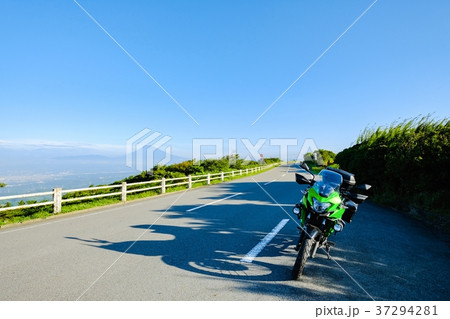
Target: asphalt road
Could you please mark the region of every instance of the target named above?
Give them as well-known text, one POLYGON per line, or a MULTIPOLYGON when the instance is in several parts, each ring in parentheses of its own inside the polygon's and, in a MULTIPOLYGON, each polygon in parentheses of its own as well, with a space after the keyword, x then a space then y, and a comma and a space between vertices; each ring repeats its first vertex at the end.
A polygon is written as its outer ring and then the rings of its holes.
POLYGON ((294 246, 298 236, 296 221, 291 212, 292 206, 299 200, 301 187, 294 182, 294 167, 283 166, 258 175, 229 182, 120 205, 0 230, 0 300, 373 300, 450 300, 450 255, 448 243, 417 221, 411 220, 396 212, 367 203, 362 204, 353 222, 345 227, 344 231, 332 239, 338 245, 331 251, 332 261, 320 250, 315 259, 308 260, 302 281, 291 281, 291 271, 296 255, 294 246), (259 247, 253 255, 250 262, 242 261, 255 246, 259 247), (271 240, 265 236, 272 232, 271 240))

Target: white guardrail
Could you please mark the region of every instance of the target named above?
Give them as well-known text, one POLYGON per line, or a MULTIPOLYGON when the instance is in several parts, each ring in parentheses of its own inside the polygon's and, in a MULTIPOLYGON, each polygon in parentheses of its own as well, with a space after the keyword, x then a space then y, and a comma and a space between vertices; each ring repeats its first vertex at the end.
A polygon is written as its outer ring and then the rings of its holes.
POLYGON ((61 213, 62 203, 114 196, 120 196, 122 202, 126 202, 128 194, 160 189, 163 195, 168 187, 187 185, 189 190, 196 183, 202 182, 206 181, 207 185, 211 184, 211 181, 220 179, 223 182, 226 177, 231 177, 259 172, 278 164, 272 164, 261 166, 247 169, 201 175, 197 175, 167 179, 163 178, 159 180, 146 181, 142 182, 130 183, 123 182, 122 184, 105 186, 94 187, 75 189, 64 190, 61 188, 54 188, 53 191, 37 193, 15 195, 0 197, 0 201, 26 198, 47 196, 52 195, 52 201, 47 201, 39 203, 0 208, 0 212, 9 210, 29 208, 49 205, 53 205, 53 213, 61 213), (109 193, 87 196, 63 199, 63 194, 76 192, 102 190, 100 189, 118 189, 118 191, 109 193), (129 187, 149 185, 148 187, 133 189, 128 189, 129 187), (151 184, 157 184, 152 187, 151 184))

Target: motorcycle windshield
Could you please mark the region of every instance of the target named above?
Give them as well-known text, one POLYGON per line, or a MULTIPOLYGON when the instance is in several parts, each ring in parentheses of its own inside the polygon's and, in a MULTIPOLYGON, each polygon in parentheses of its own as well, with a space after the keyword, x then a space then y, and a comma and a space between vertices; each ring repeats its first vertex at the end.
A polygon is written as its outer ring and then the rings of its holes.
POLYGON ((333 192, 338 191, 340 186, 342 185, 343 179, 341 175, 335 172, 327 170, 322 170, 319 174, 318 176, 321 176, 320 180, 315 183, 313 187, 316 191, 321 197, 326 197, 330 196, 333 192))

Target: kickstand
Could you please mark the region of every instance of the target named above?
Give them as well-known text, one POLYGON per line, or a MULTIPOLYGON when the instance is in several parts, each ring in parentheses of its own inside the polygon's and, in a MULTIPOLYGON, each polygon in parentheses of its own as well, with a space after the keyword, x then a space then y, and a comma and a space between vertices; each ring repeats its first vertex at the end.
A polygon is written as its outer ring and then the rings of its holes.
POLYGON ((327 241, 326 246, 325 244, 326 248, 326 251, 328 259, 331 259, 330 251, 331 247, 335 245, 335 243, 330 241, 327 241))
POLYGON ((331 258, 330 251, 330 247, 328 244, 326 247, 326 251, 328 259, 329 261, 331 258))

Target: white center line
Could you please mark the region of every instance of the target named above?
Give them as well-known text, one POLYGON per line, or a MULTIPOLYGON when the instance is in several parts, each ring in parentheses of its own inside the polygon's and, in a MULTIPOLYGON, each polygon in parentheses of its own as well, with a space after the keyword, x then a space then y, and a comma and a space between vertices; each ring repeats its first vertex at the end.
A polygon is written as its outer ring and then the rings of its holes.
POLYGON ((277 180, 278 179, 275 179, 271 181, 264 184, 265 185, 267 185, 277 180))
POLYGON ((265 247, 277 234, 286 224, 289 220, 290 219, 284 219, 280 221, 280 222, 276 227, 272 229, 272 231, 265 236, 262 241, 257 244, 251 251, 247 253, 245 257, 241 259, 241 262, 246 262, 251 263, 254 259, 265 247))
POLYGON ((186 211, 186 212, 190 212, 210 205, 227 199, 240 195, 244 194, 242 193, 238 193, 231 195, 227 197, 214 201, 203 205, 192 208, 186 211))

